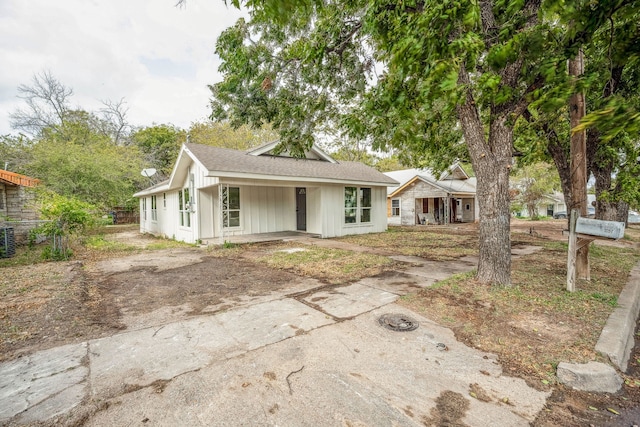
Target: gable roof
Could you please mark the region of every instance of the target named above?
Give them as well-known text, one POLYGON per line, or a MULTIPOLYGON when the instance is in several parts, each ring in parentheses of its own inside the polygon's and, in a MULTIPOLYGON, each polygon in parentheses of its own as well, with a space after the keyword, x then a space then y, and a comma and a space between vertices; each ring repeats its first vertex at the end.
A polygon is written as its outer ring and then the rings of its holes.
POLYGON ((259 153, 263 150, 252 150, 248 152, 193 143, 187 143, 183 145, 169 180, 156 185, 134 194, 136 197, 176 188, 175 182, 181 181, 189 164, 194 161, 207 171, 207 176, 213 177, 281 181, 302 181, 358 185, 395 186, 398 182, 373 168, 358 162, 338 162, 332 159, 318 148, 314 153, 322 153, 328 160, 274 156, 268 154, 270 150, 259 153))
POLYGON ((209 176, 261 179, 297 179, 332 182, 357 182, 381 185, 398 185, 396 181, 373 168, 358 162, 332 162, 323 160, 257 155, 241 151, 189 143, 184 145, 184 150, 190 152, 209 172, 209 176))
MULTIPOLYGON (((292 157, 287 155, 289 152, 280 153, 279 155, 275 155, 274 152, 280 141, 276 140, 268 143, 263 144, 257 147, 252 148, 246 151, 249 154, 257 156, 262 155, 272 155, 280 157, 292 157)), ((338 163, 331 156, 314 144, 306 153, 306 158, 309 159, 324 160, 333 163, 338 163)))
POLYGON ((23 175, 17 173, 4 170, 0 170, 0 183, 22 186, 27 187, 33 187, 37 186, 40 182, 40 180, 23 175))
POLYGON ((400 182, 400 185, 395 187, 388 187, 387 192, 388 197, 396 195, 400 193, 410 185, 419 180, 441 189, 449 193, 457 193, 476 194, 476 179, 469 176, 458 164, 454 164, 438 179, 430 169, 410 169, 388 172, 384 174, 400 182))

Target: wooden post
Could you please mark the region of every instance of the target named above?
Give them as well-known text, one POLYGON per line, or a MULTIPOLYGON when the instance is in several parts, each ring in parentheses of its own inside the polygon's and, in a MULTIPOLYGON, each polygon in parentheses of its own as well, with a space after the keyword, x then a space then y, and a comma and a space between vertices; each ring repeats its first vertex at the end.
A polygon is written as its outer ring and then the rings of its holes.
MULTIPOLYGON (((578 91, 570 97, 569 103, 570 123, 571 128, 570 147, 571 176, 572 194, 571 209, 579 209, 582 216, 587 216, 587 167, 586 134, 585 130, 575 132, 573 131, 580 123, 586 112, 586 105, 584 92, 578 91)), ((589 245, 584 245, 579 248, 576 257, 576 272, 578 277, 590 280, 589 254, 589 245)), ((573 77, 574 82, 578 81, 584 73, 584 55, 582 49, 580 49, 576 58, 569 59, 568 66, 569 75, 573 77)))
POLYGON ((575 284, 576 278, 576 267, 577 245, 577 240, 576 225, 579 212, 577 209, 572 209, 570 214, 569 233, 568 259, 567 264, 567 291, 571 292, 575 292, 576 288, 575 284))

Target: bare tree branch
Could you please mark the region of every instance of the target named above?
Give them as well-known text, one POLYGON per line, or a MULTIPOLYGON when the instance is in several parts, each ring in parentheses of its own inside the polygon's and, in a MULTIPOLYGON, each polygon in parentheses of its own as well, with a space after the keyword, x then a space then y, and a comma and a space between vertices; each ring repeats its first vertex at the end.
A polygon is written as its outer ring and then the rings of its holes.
POLYGON ((24 131, 32 135, 38 135, 45 127, 56 126, 63 124, 70 109, 69 100, 73 93, 72 89, 65 86, 54 77, 50 71, 44 71, 33 76, 31 85, 22 84, 18 86, 18 97, 26 101, 27 109, 19 109, 10 115, 10 121, 12 128, 24 131))

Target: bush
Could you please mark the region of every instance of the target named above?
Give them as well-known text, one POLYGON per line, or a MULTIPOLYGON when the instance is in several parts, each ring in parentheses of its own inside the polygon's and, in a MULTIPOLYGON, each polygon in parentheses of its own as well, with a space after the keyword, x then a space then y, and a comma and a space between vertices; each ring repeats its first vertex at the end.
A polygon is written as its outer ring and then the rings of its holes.
POLYGON ((51 247, 43 252, 44 259, 59 260, 65 260, 72 256, 72 252, 69 248, 69 238, 82 232, 87 227, 95 223, 96 219, 95 213, 96 209, 93 205, 72 198, 68 198, 51 192, 41 192, 40 197, 41 206, 40 210, 41 218, 51 221, 42 225, 34 230, 34 234, 42 234, 51 239, 51 247))

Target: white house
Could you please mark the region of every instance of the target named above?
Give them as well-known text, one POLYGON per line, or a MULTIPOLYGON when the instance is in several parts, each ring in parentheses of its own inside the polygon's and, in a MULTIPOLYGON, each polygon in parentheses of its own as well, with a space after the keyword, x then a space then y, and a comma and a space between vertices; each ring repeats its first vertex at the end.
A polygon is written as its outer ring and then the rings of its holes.
MULTIPOLYGON (((550 194, 544 195, 536 206, 538 216, 546 216, 551 217, 558 212, 566 212, 566 206, 563 193, 557 191, 550 194)), ((519 210, 515 211, 515 215, 519 217, 531 217, 526 204, 521 203, 518 204, 519 210)))
POLYGON ((447 224, 457 222, 476 222, 479 209, 476 194, 476 177, 471 177, 456 163, 446 172, 438 178, 429 169, 408 169, 384 173, 389 177, 399 182, 399 186, 388 188, 387 200, 387 212, 389 225, 447 224))
POLYGON ((299 231, 318 235, 323 238, 383 231, 387 229, 386 210, 387 185, 397 185, 397 182, 372 168, 357 162, 338 162, 314 145, 302 160, 285 154, 274 155, 277 141, 246 152, 189 143, 183 145, 169 179, 135 194, 140 200, 140 231, 192 243, 211 240, 222 244, 230 236, 289 231, 299 231))

